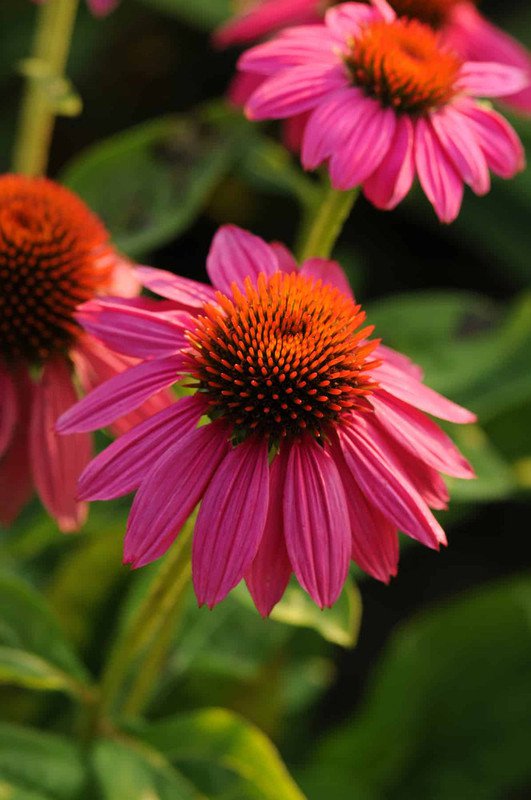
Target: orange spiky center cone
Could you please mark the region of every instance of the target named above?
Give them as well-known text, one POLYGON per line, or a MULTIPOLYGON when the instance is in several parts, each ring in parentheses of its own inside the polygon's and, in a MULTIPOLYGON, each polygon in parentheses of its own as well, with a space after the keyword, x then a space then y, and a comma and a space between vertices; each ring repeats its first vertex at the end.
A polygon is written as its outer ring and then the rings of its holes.
POLYGON ((79 198, 70 191, 47 179, 35 179, 17 175, 0 176, 0 356, 7 365, 17 365, 20 361, 39 366, 55 353, 66 352, 81 331, 73 317, 77 305, 106 289, 113 269, 108 235, 104 226, 79 198))
POLYGON ((243 292, 233 285, 233 298, 217 293, 218 305, 207 304, 188 337, 191 345, 188 368, 208 402, 212 418, 224 417, 234 428, 236 438, 243 439, 250 434, 261 434, 274 443, 286 437, 295 438, 307 431, 319 438, 344 412, 362 405, 375 386, 368 371, 378 363, 369 358, 378 341, 366 341, 373 327, 360 328, 366 316, 351 299, 333 287, 294 272, 289 274, 278 272, 268 279, 261 273, 255 287, 248 278, 243 292))

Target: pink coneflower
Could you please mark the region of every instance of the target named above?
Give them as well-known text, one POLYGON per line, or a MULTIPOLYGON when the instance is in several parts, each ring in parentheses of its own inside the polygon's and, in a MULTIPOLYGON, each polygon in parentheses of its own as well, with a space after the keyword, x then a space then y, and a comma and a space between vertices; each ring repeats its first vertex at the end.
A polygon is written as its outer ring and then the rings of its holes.
POLYGON ((440 47, 433 29, 417 21, 397 17, 384 0, 379 0, 378 8, 359 3, 348 3, 328 10, 324 24, 289 28, 274 39, 247 51, 239 61, 243 72, 262 75, 265 79, 252 94, 245 108, 251 119, 286 119, 309 113, 302 137, 302 163, 307 170, 327 161, 333 187, 342 191, 361 185, 367 198, 381 209, 394 208, 409 191, 416 175, 441 221, 451 222, 460 210, 465 182, 479 195, 490 189, 489 169, 507 179, 524 167, 524 151, 516 134, 504 118, 478 101, 477 96, 500 96, 520 89, 527 79, 522 71, 498 64, 461 61, 456 55, 440 47))
MULTIPOLYGON (((95 17, 104 17, 113 11, 119 4, 120 0, 87 0, 87 6, 95 17)), ((46 2, 46 0, 32 0, 35 2, 40 4, 46 2)))
MULTIPOLYGON (((531 82, 531 55, 519 42, 486 19, 477 9, 475 3, 461 0, 390 0, 390 5, 398 16, 418 20, 430 26, 439 33, 441 38, 467 61, 493 61, 519 68, 527 72, 531 82)), ((243 5, 243 11, 230 20, 217 31, 214 38, 217 45, 223 47, 235 44, 245 44, 270 35, 286 27, 321 21, 328 8, 339 3, 330 0, 258 0, 243 5)), ((531 86, 505 97, 504 101, 514 106, 518 110, 531 113, 531 86)))
MULTIPOLYGON (((48 180, 4 174, 0 181, 0 522, 10 524, 28 499, 35 487, 44 505, 63 531, 73 530, 81 524, 86 512, 86 504, 77 502, 77 478, 92 456, 90 435, 84 434, 59 438, 54 429, 56 418, 78 399, 78 384, 87 391, 135 362, 112 352, 80 328, 74 319, 75 308, 79 303, 101 294, 137 295, 140 285, 130 265, 113 250, 104 226, 72 192, 48 180)), ((160 398, 155 398, 144 412, 117 423, 117 430, 122 431, 167 404, 160 398)))
POLYGON ((332 606, 343 588, 351 558, 370 574, 385 582, 396 573, 398 560, 397 528, 435 550, 447 539, 428 507, 445 509, 449 494, 438 472, 469 479, 474 474, 448 437, 421 411, 460 423, 473 422, 474 415, 421 384, 421 371, 403 356, 369 339, 373 327, 364 327, 365 315, 352 296, 338 263, 311 258, 299 268, 281 245, 270 246, 248 232, 227 225, 216 233, 206 266, 216 291, 207 286, 154 269, 139 270, 146 286, 174 303, 173 316, 135 309, 117 300, 92 301, 80 309, 80 322, 103 341, 148 360, 98 388, 62 417, 57 427, 64 432, 85 431, 105 425, 162 387, 182 378, 196 391, 135 428, 107 448, 84 470, 79 491, 85 499, 109 499, 136 490, 125 541, 125 561, 138 568, 164 555, 197 504, 201 503, 194 531, 192 570, 198 602, 213 607, 244 577, 260 613, 267 615, 283 594, 292 572, 319 606, 332 606))

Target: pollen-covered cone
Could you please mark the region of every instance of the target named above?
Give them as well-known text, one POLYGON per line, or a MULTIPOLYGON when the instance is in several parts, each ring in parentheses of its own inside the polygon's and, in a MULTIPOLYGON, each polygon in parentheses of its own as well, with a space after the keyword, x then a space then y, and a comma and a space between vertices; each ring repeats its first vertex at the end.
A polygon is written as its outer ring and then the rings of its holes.
POLYGON ((452 222, 460 211, 465 183, 479 196, 490 190, 490 172, 508 179, 524 167, 524 152, 517 135, 504 118, 477 99, 509 95, 525 87, 529 81, 525 71, 495 63, 464 62, 441 44, 432 28, 416 20, 398 18, 384 0, 379 0, 377 8, 361 3, 347 3, 327 10, 324 24, 289 28, 268 42, 245 52, 238 63, 243 74, 264 77, 247 101, 246 112, 250 119, 297 119, 306 114, 301 147, 301 161, 309 171, 326 162, 334 188, 345 191, 361 184, 366 197, 380 209, 393 209, 410 190, 416 176, 441 221, 452 222))
MULTIPOLYGON (((114 252, 103 224, 73 193, 49 180, 6 175, 0 177, 0 524, 12 522, 35 488, 46 508, 64 531, 74 530, 82 523, 86 512, 86 504, 77 500, 77 478, 92 456, 91 437, 87 433, 60 438, 54 429, 56 418, 78 400, 80 390, 89 390, 136 362, 132 359, 112 351, 81 329, 74 316, 77 305, 98 296, 110 293, 130 298, 138 294, 140 286, 131 265, 114 252)), ((134 415, 116 420, 115 431, 121 432, 169 403, 169 395, 156 397, 134 415)))
MULTIPOLYGON (((520 68, 528 74, 531 83, 531 55, 527 49, 506 32, 489 21, 470 0, 389 0, 389 4, 398 16, 423 22, 439 33, 442 39, 465 60, 495 62, 520 68)), ((332 0, 259 0, 241 5, 243 10, 218 29, 213 39, 220 48, 237 44, 246 44, 269 36, 291 26, 320 22, 328 8, 340 4, 332 0)), ((504 103, 513 106, 517 111, 531 113, 531 86, 503 97, 504 103)))
POLYGON ((80 495, 87 499, 110 499, 136 490, 126 534, 125 561, 138 568, 164 555, 198 503, 193 543, 193 580, 199 603, 213 606, 244 578, 260 612, 266 616, 281 598, 292 573, 320 607, 333 605, 343 587, 351 559, 384 583, 398 571, 398 529, 435 550, 447 539, 429 508, 444 509, 449 496, 440 473, 462 478, 473 478, 472 469, 448 437, 426 414, 461 423, 471 422, 475 415, 424 386, 419 368, 375 339, 338 263, 312 258, 298 267, 286 249, 232 226, 225 226, 214 237, 206 268, 214 288, 155 269, 138 269, 145 286, 164 298, 160 312, 135 308, 118 300, 95 300, 81 307, 79 318, 87 330, 117 349, 146 360, 98 388, 63 416, 57 428, 65 432, 83 432, 106 425, 162 387, 184 378, 193 393, 129 431, 94 459, 80 478, 80 495))

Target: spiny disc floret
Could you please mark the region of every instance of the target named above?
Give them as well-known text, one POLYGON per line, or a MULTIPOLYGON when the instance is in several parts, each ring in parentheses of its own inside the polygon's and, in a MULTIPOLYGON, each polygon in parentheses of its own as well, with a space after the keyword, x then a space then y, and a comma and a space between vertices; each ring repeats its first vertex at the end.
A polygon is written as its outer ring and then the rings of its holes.
POLYGON ((255 286, 248 278, 243 292, 233 285, 233 298, 217 293, 218 305, 206 305, 189 337, 192 346, 189 358, 189 371, 197 381, 197 388, 206 396, 212 418, 223 417, 233 425, 236 437, 241 439, 253 433, 267 436, 274 443, 285 437, 297 437, 306 431, 318 437, 345 411, 363 403, 363 396, 369 394, 374 386, 366 371, 375 364, 367 359, 378 343, 362 341, 372 332, 372 328, 359 329, 366 316, 352 300, 333 287, 294 272, 289 274, 278 272, 268 279, 261 273, 255 286))

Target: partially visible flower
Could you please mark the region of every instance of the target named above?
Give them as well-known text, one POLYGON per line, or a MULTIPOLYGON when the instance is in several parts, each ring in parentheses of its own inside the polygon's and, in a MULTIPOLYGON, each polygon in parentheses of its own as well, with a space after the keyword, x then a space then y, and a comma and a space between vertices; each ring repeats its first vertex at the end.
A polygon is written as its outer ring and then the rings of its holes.
POLYGON ((299 269, 289 251, 229 225, 216 233, 206 266, 214 288, 155 269, 139 269, 146 287, 168 299, 162 313, 134 309, 120 301, 103 299, 82 305, 79 316, 86 329, 111 346, 147 360, 103 385, 65 414, 57 426, 64 432, 91 430, 107 424, 161 387, 183 378, 195 391, 116 440, 87 467, 80 480, 80 495, 87 499, 110 499, 136 490, 125 541, 125 561, 138 568, 164 555, 197 504, 201 503, 194 531, 192 569, 198 602, 213 607, 244 577, 259 611, 266 616, 281 598, 292 573, 320 607, 333 605, 343 587, 351 558, 370 574, 386 583, 396 573, 399 554, 397 528, 435 550, 446 542, 445 534, 428 508, 445 509, 449 495, 439 472, 466 479, 473 477, 472 469, 448 437, 421 411, 459 423, 473 422, 474 415, 424 386, 420 370, 403 356, 370 339, 371 331, 338 263, 310 258, 299 269))
MULTIPOLYGON (((389 0, 389 4, 399 16, 419 20, 441 33, 441 39, 454 49, 464 60, 477 61, 493 61, 520 68, 528 73, 530 86, 503 98, 504 102, 513 106, 520 111, 531 113, 531 55, 525 47, 504 31, 490 22, 477 10, 475 2, 468 0, 389 0)), ((321 21, 327 9, 338 3, 331 0, 260 0, 243 5, 243 11, 218 29, 215 35, 217 45, 223 47, 235 44, 245 44, 270 35, 286 27, 321 21)))
MULTIPOLYGON (((104 17, 113 11, 119 4, 120 0, 87 0, 87 5, 95 17, 104 17)), ((33 0, 37 3, 43 3, 47 0, 33 0)))
POLYGON ((509 95, 526 84, 527 76, 520 70, 494 63, 463 62, 453 53, 440 46, 433 29, 417 21, 397 17, 384 0, 379 0, 378 8, 359 3, 347 3, 328 10, 324 24, 289 28, 272 40, 245 52, 238 63, 243 72, 265 78, 247 101, 246 112, 251 119, 288 119, 309 115, 302 136, 301 161, 308 170, 326 161, 333 187, 343 191, 361 184, 367 198, 380 208, 393 209, 409 191, 416 175, 441 221, 450 223, 459 213, 465 183, 481 196, 490 190, 490 170, 507 179, 524 167, 524 152, 517 135, 505 119, 475 98, 509 95))
MULTIPOLYGON (((77 501, 77 478, 92 456, 91 437, 85 434, 59 438, 54 429, 56 418, 79 398, 78 384, 86 391, 136 362, 108 349, 82 330, 74 319, 75 306, 96 296, 109 293, 133 298, 141 288, 130 265, 113 250, 103 224, 72 192, 48 180, 5 175, 0 177, 0 522, 7 525, 15 518, 35 487, 44 505, 63 531, 73 530, 81 524, 86 514, 86 504, 77 501)), ((170 398, 157 397, 130 418, 119 420, 115 428, 120 432, 165 406, 170 398)))

